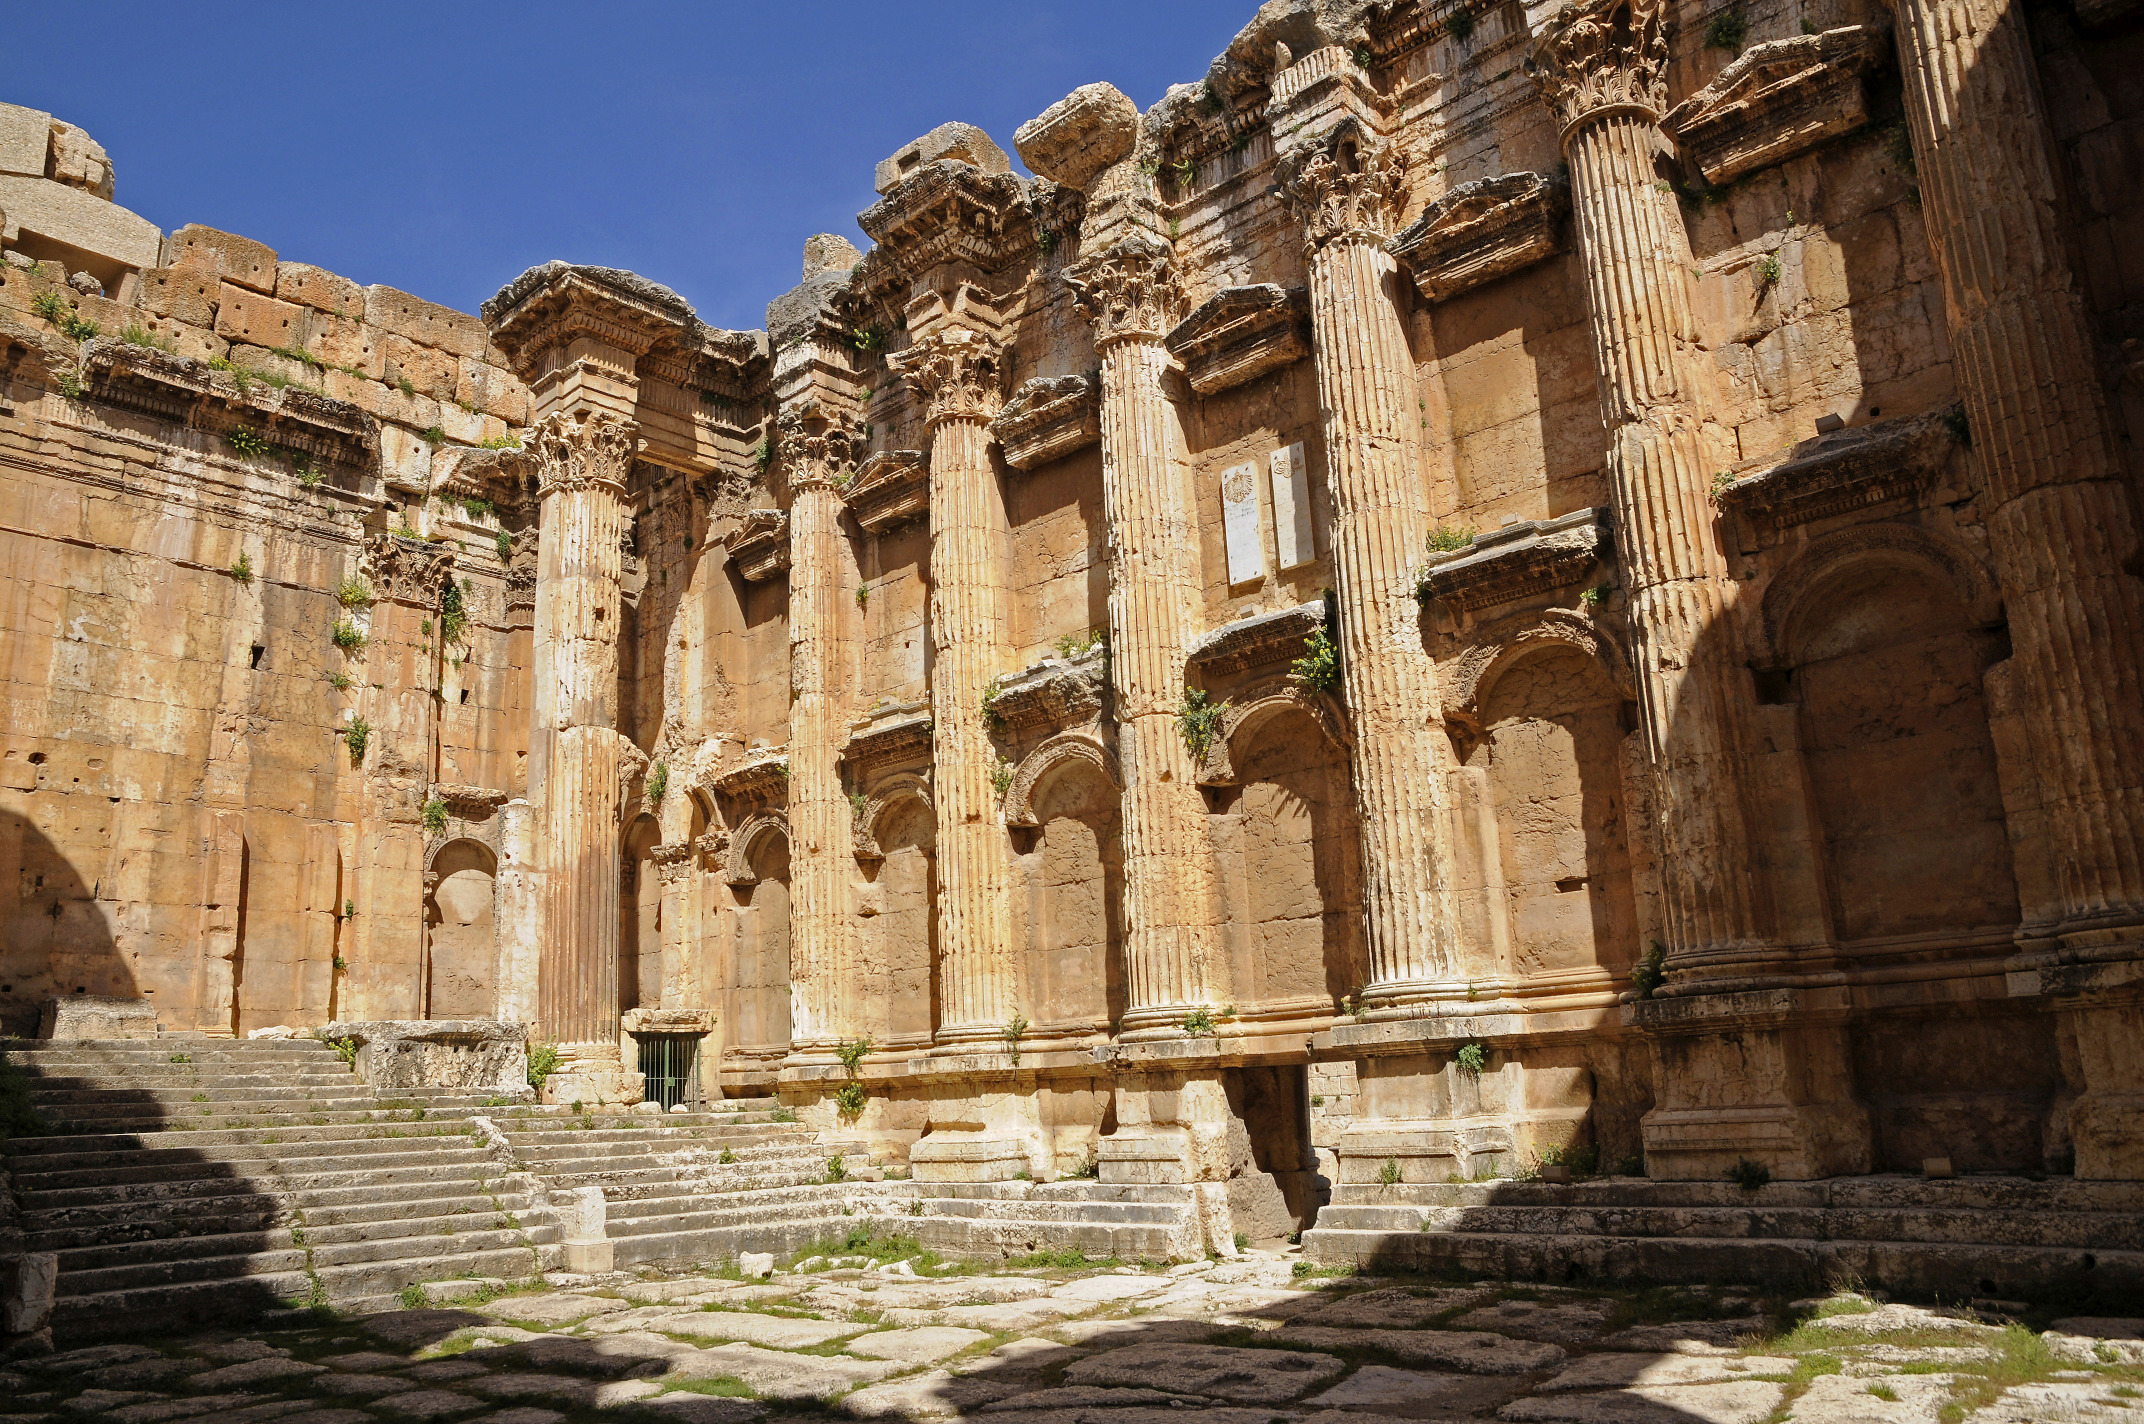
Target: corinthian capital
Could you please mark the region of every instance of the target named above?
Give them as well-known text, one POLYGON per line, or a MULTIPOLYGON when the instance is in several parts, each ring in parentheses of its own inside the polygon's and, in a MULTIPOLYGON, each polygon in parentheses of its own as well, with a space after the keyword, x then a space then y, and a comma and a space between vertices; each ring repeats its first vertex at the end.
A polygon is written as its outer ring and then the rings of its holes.
POLYGON ((833 488, 848 483, 863 446, 861 430, 848 415, 814 401, 783 411, 778 420, 779 439, 776 446, 792 492, 812 488, 833 488))
POLYGON ((918 337, 910 347, 889 356, 889 364, 928 398, 926 423, 933 428, 950 419, 988 421, 1001 405, 1004 376, 1001 348, 996 340, 971 330, 951 327, 918 337))
POLYGON ((1098 351, 1125 339, 1158 342, 1183 318, 1187 304, 1173 266, 1173 249, 1168 243, 1140 229, 1133 229, 1114 243, 1084 258, 1064 274, 1075 295, 1075 307, 1095 326, 1095 343, 1098 351))
POLYGON ((1405 201, 1405 162, 1396 148, 1349 120, 1327 142, 1285 156, 1280 174, 1282 189, 1303 223, 1306 247, 1313 252, 1335 241, 1383 244, 1392 236, 1405 201))
POLYGON ((1565 140, 1586 120, 1616 113, 1635 113, 1657 123, 1667 107, 1665 73, 1668 55, 1661 0, 1575 0, 1549 18, 1537 36, 1527 68, 1556 114, 1565 140))
POLYGON ((598 410, 579 418, 564 411, 552 413, 527 433, 524 444, 535 456, 541 497, 591 488, 605 489, 622 499, 626 492, 627 476, 640 444, 632 423, 598 410))

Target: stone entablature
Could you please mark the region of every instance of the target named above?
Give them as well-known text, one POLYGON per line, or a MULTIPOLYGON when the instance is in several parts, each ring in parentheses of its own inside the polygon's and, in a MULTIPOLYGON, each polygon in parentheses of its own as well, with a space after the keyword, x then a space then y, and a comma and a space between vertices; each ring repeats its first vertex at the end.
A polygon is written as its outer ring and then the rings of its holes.
POLYGON ((1024 472, 1033 470, 1100 442, 1098 378, 1091 374, 1075 374, 1056 377, 1037 377, 1022 384, 993 419, 990 427, 999 442, 1007 463, 1024 472))
POLYGON ((789 759, 786 751, 754 752, 750 759, 712 779, 711 788, 716 794, 739 805, 759 807, 783 804, 787 800, 789 780, 789 759))
POLYGON ((1184 366, 1186 380, 1200 396, 1210 396, 1250 382, 1309 356, 1307 298, 1303 290, 1268 284, 1226 288, 1215 294, 1169 331, 1164 345, 1184 366))
POLYGON ((1568 183, 1556 177, 1520 171, 1463 184, 1435 202, 1394 238, 1389 248, 1407 269, 1423 297, 1432 301, 1444 300, 1545 260, 1564 248, 1562 224, 1569 207, 1568 183))
POLYGON ((1012 739, 1024 740, 1040 733, 1093 723, 1101 719, 1107 693, 1103 680, 1104 659, 1099 649, 1076 660, 1051 659, 1000 680, 988 705, 991 713, 1012 739))
POLYGON ((1237 675, 1302 658, 1306 641, 1327 623, 1328 609, 1324 601, 1313 601, 1278 611, 1258 614, 1226 624, 1201 638, 1189 653, 1189 669, 1205 681, 1237 675))
POLYGON ((855 778, 867 781, 884 768, 928 763, 932 747, 932 725, 928 708, 916 709, 895 709, 852 733, 843 751, 843 760, 855 778))
POLYGON ((912 450, 881 450, 866 457, 854 477, 841 491, 847 507, 868 534, 878 535, 907 522, 927 516, 929 509, 929 468, 924 453, 912 450))
MULTIPOLYGON (((943 159, 926 164, 905 176, 877 203, 860 215, 857 222, 875 242, 897 255, 903 270, 918 273, 949 262, 964 262, 984 272, 996 272, 1033 251, 1040 239, 1028 182, 1006 172, 986 173, 964 161, 943 159)), ((1038 186, 1055 188, 1044 180, 1038 186)))
POLYGON ((113 339, 86 342, 79 361, 82 382, 94 398, 121 408, 228 437, 241 427, 252 430, 270 445, 325 466, 350 471, 362 492, 374 492, 367 477, 379 474, 380 422, 352 403, 301 390, 257 383, 199 360, 113 339))
POLYGON ((1783 529, 1897 501, 1918 499, 1943 469, 1958 446, 1951 428, 1958 417, 1950 412, 1887 420, 1821 435, 1797 445, 1787 456, 1746 462, 1733 468, 1734 481, 1723 486, 1716 497, 1720 507, 1746 519, 1761 542, 1768 542, 1783 529))
POLYGON ((1423 601, 1440 603, 1456 612, 1470 612, 1554 593, 1577 584, 1612 557, 1606 509, 1583 509, 1546 521, 1520 520, 1477 538, 1468 548, 1429 557, 1419 590, 1423 601))
POLYGON ((1864 77, 1884 60, 1888 47, 1885 32, 1870 26, 1852 26, 1753 45, 1702 89, 1665 116, 1664 124, 1710 184, 1723 185, 1746 173, 1775 164, 1868 123, 1869 107, 1864 77))
POLYGON ((741 576, 751 582, 762 582, 786 572, 790 566, 791 556, 787 511, 762 508, 748 511, 739 526, 726 537, 724 543, 741 576))

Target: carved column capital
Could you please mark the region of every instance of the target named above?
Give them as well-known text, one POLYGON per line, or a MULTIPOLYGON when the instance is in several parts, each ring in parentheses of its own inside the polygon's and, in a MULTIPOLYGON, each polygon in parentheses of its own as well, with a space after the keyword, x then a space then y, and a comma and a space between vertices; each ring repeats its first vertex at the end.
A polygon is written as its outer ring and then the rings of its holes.
POLYGON ((798 494, 808 489, 834 489, 848 484, 864 446, 862 431, 850 416, 813 401, 783 411, 778 418, 777 451, 791 491, 798 494))
POLYGON ((360 569, 371 582, 376 600, 430 608, 440 599, 442 585, 454 564, 454 554, 450 546, 432 544, 418 539, 390 534, 379 534, 371 539, 361 556, 360 569))
POLYGON ((1566 140, 1586 120, 1617 113, 1632 113, 1656 123, 1666 111, 1666 71, 1668 51, 1662 0, 1578 0, 1550 16, 1537 36, 1526 68, 1557 115, 1561 136, 1566 140))
POLYGON ((1095 326, 1095 345, 1099 351, 1126 339, 1158 342, 1183 319, 1188 305, 1174 267, 1174 253, 1170 244, 1143 231, 1133 230, 1112 244, 1084 258, 1064 274, 1075 295, 1075 308, 1095 326))
POLYGON ((889 357, 889 364, 927 397, 926 424, 933 430, 949 420, 988 421, 1002 405, 1004 374, 1001 343, 975 330, 951 328, 918 337, 910 347, 889 357))
POLYGON ((578 419, 564 411, 547 417, 524 436, 525 447, 535 455, 540 497, 592 488, 602 488, 623 500, 629 471, 640 445, 635 424, 604 412, 595 412, 578 419))
POLYGON ((1286 156, 1281 163, 1281 188, 1303 224, 1306 249, 1313 253, 1333 243, 1364 243, 1381 246, 1393 236, 1405 203, 1405 160, 1394 146, 1351 121, 1343 124, 1330 141, 1286 156))

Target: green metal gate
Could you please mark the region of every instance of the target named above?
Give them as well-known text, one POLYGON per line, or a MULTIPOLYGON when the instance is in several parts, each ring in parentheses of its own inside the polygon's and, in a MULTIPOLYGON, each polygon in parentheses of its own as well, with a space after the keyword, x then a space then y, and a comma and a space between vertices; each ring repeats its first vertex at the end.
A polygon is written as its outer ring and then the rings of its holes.
POLYGON ((658 1103, 666 1110, 697 1097, 697 1063, 699 1036, 687 1034, 649 1034, 638 1036, 638 1069, 645 1077, 645 1101, 658 1103))

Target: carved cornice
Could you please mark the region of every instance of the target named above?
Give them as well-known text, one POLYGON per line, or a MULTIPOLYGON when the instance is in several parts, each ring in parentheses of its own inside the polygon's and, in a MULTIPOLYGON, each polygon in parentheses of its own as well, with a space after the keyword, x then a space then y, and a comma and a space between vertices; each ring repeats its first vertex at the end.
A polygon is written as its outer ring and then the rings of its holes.
POLYGON ((1094 325, 1097 352, 1128 339, 1157 342, 1182 318, 1187 302, 1174 268, 1172 245, 1136 227, 1109 245, 1084 257, 1063 275, 1075 294, 1075 308, 1094 325))
POLYGON ((741 805, 762 806, 787 803, 789 766, 786 752, 754 753, 753 758, 713 778, 710 788, 717 794, 741 805))
POLYGON ((1597 564, 1611 557, 1605 509, 1583 509, 1546 521, 1519 521, 1477 538, 1467 549, 1431 556, 1419 591, 1423 600, 1439 602, 1454 611, 1469 611, 1550 594, 1586 579, 1597 564))
POLYGON ((928 764, 932 754, 932 722, 927 710, 895 712, 853 733, 843 751, 842 758, 856 780, 866 778, 878 767, 905 764, 928 764))
POLYGON ((1884 33, 1872 27, 1852 26, 1753 45, 1716 76, 1710 84, 1668 114, 1664 124, 1710 184, 1722 185, 1748 172, 1773 165, 1829 139, 1861 127, 1869 120, 1868 98, 1862 76, 1881 62, 1887 50, 1884 33))
POLYGON ((1666 74, 1668 51, 1663 0, 1577 0, 1548 17, 1535 41, 1527 68, 1558 119, 1561 136, 1565 142, 1587 120, 1628 112, 1657 122, 1666 111, 1666 74))
POLYGON ((741 576, 751 583, 765 581, 787 570, 790 563, 787 512, 778 509, 760 508, 746 512, 742 523, 725 538, 724 545, 741 576))
POLYGON ((361 570, 371 586, 375 600, 428 609, 437 606, 454 562, 453 546, 389 533, 375 536, 368 542, 361 559, 361 570))
POLYGON ((1326 607, 1323 601, 1313 601, 1275 612, 1262 613, 1226 624, 1199 639, 1187 657, 1187 667, 1205 680, 1229 676, 1284 662, 1291 662, 1304 656, 1306 640, 1326 623, 1326 607))
POLYGON ((431 788, 431 796, 446 803, 451 813, 465 820, 483 819, 510 799, 509 793, 503 790, 464 784, 435 783, 431 788))
MULTIPOLYGON (((860 226, 878 244, 889 251, 906 274, 916 276, 948 262, 965 262, 984 272, 995 272, 1037 249, 1038 225, 1027 182, 1007 173, 988 174, 965 162, 942 160, 917 169, 857 218, 860 226)), ((1055 208, 1054 193, 1044 206, 1055 208)))
POLYGON ((1101 716, 1105 694, 1104 674, 1105 660, 1098 649, 1077 660, 1050 660, 1001 681, 988 709, 1013 738, 1024 739, 1038 733, 1097 723, 1101 716))
POLYGON ((592 412, 579 419, 567 411, 553 413, 525 432, 524 447, 535 458, 540 498, 589 489, 602 490, 621 500, 626 497, 628 476, 640 445, 634 425, 608 413, 592 412))
POLYGON ((1782 529, 1897 500, 1917 499, 1941 470, 1956 446, 1943 412, 1894 419, 1839 431, 1800 443, 1783 458, 1774 456, 1735 466, 1736 479, 1721 489, 1715 499, 1722 509, 1744 516, 1763 542, 1782 529))
POLYGON ((294 388, 275 388, 212 369, 206 363, 111 338, 90 340, 82 345, 78 367, 88 400, 223 435, 245 425, 272 443, 323 464, 341 464, 372 474, 378 470, 379 430, 378 420, 353 404, 294 388))
POLYGON ((855 478, 842 491, 847 506, 867 533, 878 535, 901 524, 929 514, 929 459, 921 452, 911 450, 878 451, 865 458, 855 478))
POLYGON ((697 346, 700 326, 690 306, 674 292, 627 271, 553 261, 527 270, 483 305, 481 312, 494 341, 512 362, 517 376, 532 381, 546 352, 563 347, 578 338, 589 337, 638 357, 665 342, 697 346))
POLYGON ((1432 204, 1388 245, 1391 251, 1407 267, 1424 299, 1441 301, 1515 272, 1551 256, 1562 247, 1561 221, 1570 204, 1567 183, 1532 172, 1517 172, 1463 184, 1432 204))
POLYGON ((1008 463, 1023 471, 1038 468, 1088 446, 1100 443, 1099 380, 1094 374, 1075 374, 1051 378, 1037 377, 1022 384, 991 423, 1008 463))
POLYGON ((1307 304, 1303 290, 1262 284, 1221 289, 1167 334, 1165 346, 1183 364, 1188 382, 1199 395, 1212 395, 1243 384, 1308 356, 1307 304))
POLYGON ((836 488, 849 482, 863 445, 862 429, 850 416, 815 398, 783 411, 778 420, 779 437, 775 448, 792 492, 812 488, 836 488))
POLYGON ((958 419, 986 422, 995 415, 1002 401, 1004 370, 1001 345, 995 340, 971 329, 945 328, 917 338, 911 346, 888 357, 889 364, 927 398, 926 425, 933 429, 946 421, 958 419))
POLYGON ((1382 246, 1390 239, 1405 201, 1405 159, 1396 147, 1353 120, 1347 120, 1320 146, 1290 153, 1281 162, 1279 176, 1282 190, 1303 225, 1306 250, 1313 253, 1334 242, 1364 242, 1382 246))

